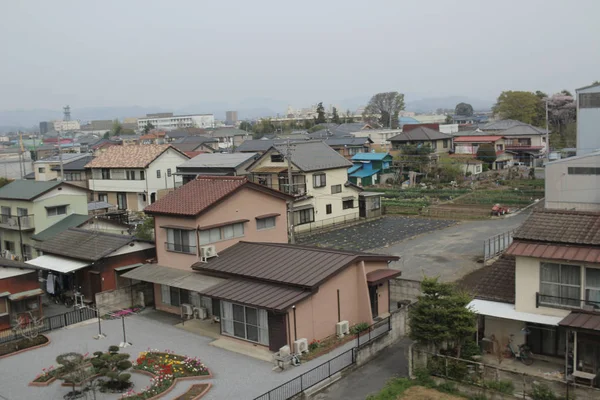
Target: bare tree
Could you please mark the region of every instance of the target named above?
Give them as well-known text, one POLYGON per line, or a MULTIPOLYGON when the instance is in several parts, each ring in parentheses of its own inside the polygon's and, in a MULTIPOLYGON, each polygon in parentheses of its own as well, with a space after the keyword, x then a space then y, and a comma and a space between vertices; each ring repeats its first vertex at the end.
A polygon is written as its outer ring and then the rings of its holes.
POLYGON ((379 123, 385 127, 392 128, 397 128, 398 124, 398 116, 400 111, 404 110, 405 106, 404 99, 404 94, 395 91, 391 92, 377 93, 371 98, 363 113, 363 119, 367 122, 372 122, 378 120, 379 123))

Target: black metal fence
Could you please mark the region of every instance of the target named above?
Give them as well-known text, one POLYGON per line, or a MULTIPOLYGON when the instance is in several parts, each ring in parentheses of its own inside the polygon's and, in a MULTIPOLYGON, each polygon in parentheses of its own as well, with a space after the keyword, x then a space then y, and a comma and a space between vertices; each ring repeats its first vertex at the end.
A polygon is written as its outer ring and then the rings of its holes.
POLYGON ((484 240, 484 262, 500 254, 509 247, 513 240, 513 234, 516 230, 512 230, 497 235, 484 240))
MULTIPOLYGON (((30 329, 37 329, 39 333, 42 333, 61 328, 88 320, 93 318, 97 318, 96 310, 87 307, 83 307, 61 314, 49 317, 44 317, 42 320, 42 324, 39 328, 34 326, 30 329)), ((0 331, 0 343, 4 343, 23 338, 21 334, 11 329, 0 331)))
POLYGON ((260 396, 253 400, 286 400, 297 395, 356 363, 356 358, 358 349, 385 334, 391 330, 391 319, 389 317, 372 325, 367 329, 356 336, 356 346, 304 373, 292 379, 260 396))

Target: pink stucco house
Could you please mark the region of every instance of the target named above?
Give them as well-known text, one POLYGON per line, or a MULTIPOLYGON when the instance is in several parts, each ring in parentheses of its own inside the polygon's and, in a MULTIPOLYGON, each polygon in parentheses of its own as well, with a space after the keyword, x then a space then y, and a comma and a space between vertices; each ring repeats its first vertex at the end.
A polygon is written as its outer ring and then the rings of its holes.
POLYGON ((160 310, 180 314, 182 304, 190 304, 218 322, 220 336, 233 340, 240 340, 275 351, 300 339, 319 340, 336 333, 336 323, 347 320, 351 325, 362 322, 370 323, 389 314, 389 281, 401 273, 388 268, 388 262, 399 260, 394 256, 382 255, 288 244, 287 227, 287 203, 292 197, 249 181, 244 177, 211 177, 203 176, 183 186, 145 209, 146 213, 154 216, 157 254, 157 263, 145 265, 127 273, 124 277, 154 283, 155 307, 160 310))

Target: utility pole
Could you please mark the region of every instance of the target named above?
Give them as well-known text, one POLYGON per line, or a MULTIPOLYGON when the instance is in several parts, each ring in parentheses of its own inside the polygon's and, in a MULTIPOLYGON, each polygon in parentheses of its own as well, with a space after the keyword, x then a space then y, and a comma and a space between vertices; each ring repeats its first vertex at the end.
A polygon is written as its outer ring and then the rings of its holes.
POLYGON ((60 173, 60 179, 58 179, 62 181, 64 178, 64 169, 62 153, 62 139, 61 134, 62 133, 58 132, 58 147, 59 153, 60 173))
POLYGON ((19 135, 20 141, 19 146, 18 159, 20 171, 20 179, 23 179, 24 177, 23 169, 22 156, 22 145, 21 134, 19 131, 19 135))
POLYGON ((546 124, 546 160, 548 163, 549 159, 550 152, 549 133, 549 119, 548 98, 546 98, 545 101, 546 124))
MULTIPOLYGON (((291 147, 289 137, 287 141, 286 152, 288 180, 288 193, 293 196, 292 172, 291 167, 292 167, 291 162, 291 147)), ((294 223, 294 200, 289 202, 289 212, 288 223, 290 240, 291 244, 295 244, 294 223)))

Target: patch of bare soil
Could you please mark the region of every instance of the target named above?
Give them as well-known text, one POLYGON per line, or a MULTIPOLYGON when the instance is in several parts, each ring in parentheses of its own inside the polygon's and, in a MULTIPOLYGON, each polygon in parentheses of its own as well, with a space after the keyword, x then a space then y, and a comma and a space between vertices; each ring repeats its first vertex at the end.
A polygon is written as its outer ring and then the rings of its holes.
POLYGON ((413 386, 404 392, 397 400, 464 400, 464 398, 457 396, 446 394, 433 389, 426 388, 421 386, 413 386))

